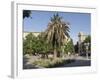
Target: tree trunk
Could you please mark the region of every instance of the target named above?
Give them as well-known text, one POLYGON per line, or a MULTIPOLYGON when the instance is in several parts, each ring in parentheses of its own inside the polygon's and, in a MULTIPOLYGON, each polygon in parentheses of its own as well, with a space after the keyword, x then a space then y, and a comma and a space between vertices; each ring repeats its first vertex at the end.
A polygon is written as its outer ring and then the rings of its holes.
POLYGON ((57 51, 58 50, 54 49, 54 59, 58 58, 57 57, 57 51))

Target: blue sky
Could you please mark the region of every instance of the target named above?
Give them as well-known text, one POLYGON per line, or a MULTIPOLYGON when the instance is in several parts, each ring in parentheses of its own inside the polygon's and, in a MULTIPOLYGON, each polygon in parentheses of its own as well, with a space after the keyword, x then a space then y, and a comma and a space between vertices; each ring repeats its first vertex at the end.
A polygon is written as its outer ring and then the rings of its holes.
MULTIPOLYGON (((82 13, 68 12, 59 12, 58 11, 59 16, 61 16, 65 22, 69 22, 70 24, 70 31, 69 33, 71 37, 73 40, 73 41, 75 45, 76 41, 78 41, 78 33, 81 32, 85 33, 86 34, 90 34, 91 32, 91 15, 88 13, 82 13)), ((48 11, 32 11, 32 15, 31 13, 32 20, 31 18, 24 18, 23 24, 24 26, 24 31, 31 32, 40 32, 44 31, 47 27, 48 23, 49 23, 52 16, 56 13, 58 12, 53 12, 51 11, 52 12, 48 11)))

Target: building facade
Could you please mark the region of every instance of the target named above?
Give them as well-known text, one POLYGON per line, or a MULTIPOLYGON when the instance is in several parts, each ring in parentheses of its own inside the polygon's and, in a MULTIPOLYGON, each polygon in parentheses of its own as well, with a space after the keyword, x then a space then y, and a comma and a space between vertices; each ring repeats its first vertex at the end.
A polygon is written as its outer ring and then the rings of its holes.
POLYGON ((23 35, 24 40, 26 36, 30 33, 31 33, 35 36, 37 37, 40 33, 41 32, 24 32, 23 35))
MULTIPOLYGON (((24 40, 26 36, 30 33, 31 33, 35 36, 37 37, 41 32, 24 32, 23 35, 24 40)), ((71 39, 66 36, 66 38, 64 42, 66 43, 70 41, 71 39)))
POLYGON ((84 32, 79 32, 78 35, 78 40, 79 38, 78 43, 78 50, 79 54, 82 54, 82 50, 84 50, 82 48, 83 44, 82 44, 87 37, 89 36, 83 33, 84 32))

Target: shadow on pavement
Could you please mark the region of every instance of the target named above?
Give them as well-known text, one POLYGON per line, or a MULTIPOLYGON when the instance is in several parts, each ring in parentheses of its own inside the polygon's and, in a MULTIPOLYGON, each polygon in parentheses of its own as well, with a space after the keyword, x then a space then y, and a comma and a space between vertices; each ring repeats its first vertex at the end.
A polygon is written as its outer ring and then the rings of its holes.
POLYGON ((66 64, 60 67, 73 67, 86 66, 91 66, 91 60, 75 60, 74 62, 67 64, 66 64))

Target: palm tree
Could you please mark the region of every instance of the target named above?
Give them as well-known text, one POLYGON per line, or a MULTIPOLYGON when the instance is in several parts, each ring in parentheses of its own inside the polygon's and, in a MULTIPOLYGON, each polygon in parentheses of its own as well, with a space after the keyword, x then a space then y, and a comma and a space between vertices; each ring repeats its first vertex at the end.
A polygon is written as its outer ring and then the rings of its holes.
POLYGON ((57 56, 57 50, 62 48, 60 47, 63 46, 66 39, 66 35, 67 37, 71 37, 69 35, 69 23, 65 23, 62 19, 62 17, 61 17, 57 14, 59 13, 55 14, 54 15, 51 19, 51 20, 48 25, 48 27, 45 32, 45 38, 48 44, 51 44, 53 48, 54 56, 54 60, 57 56))

